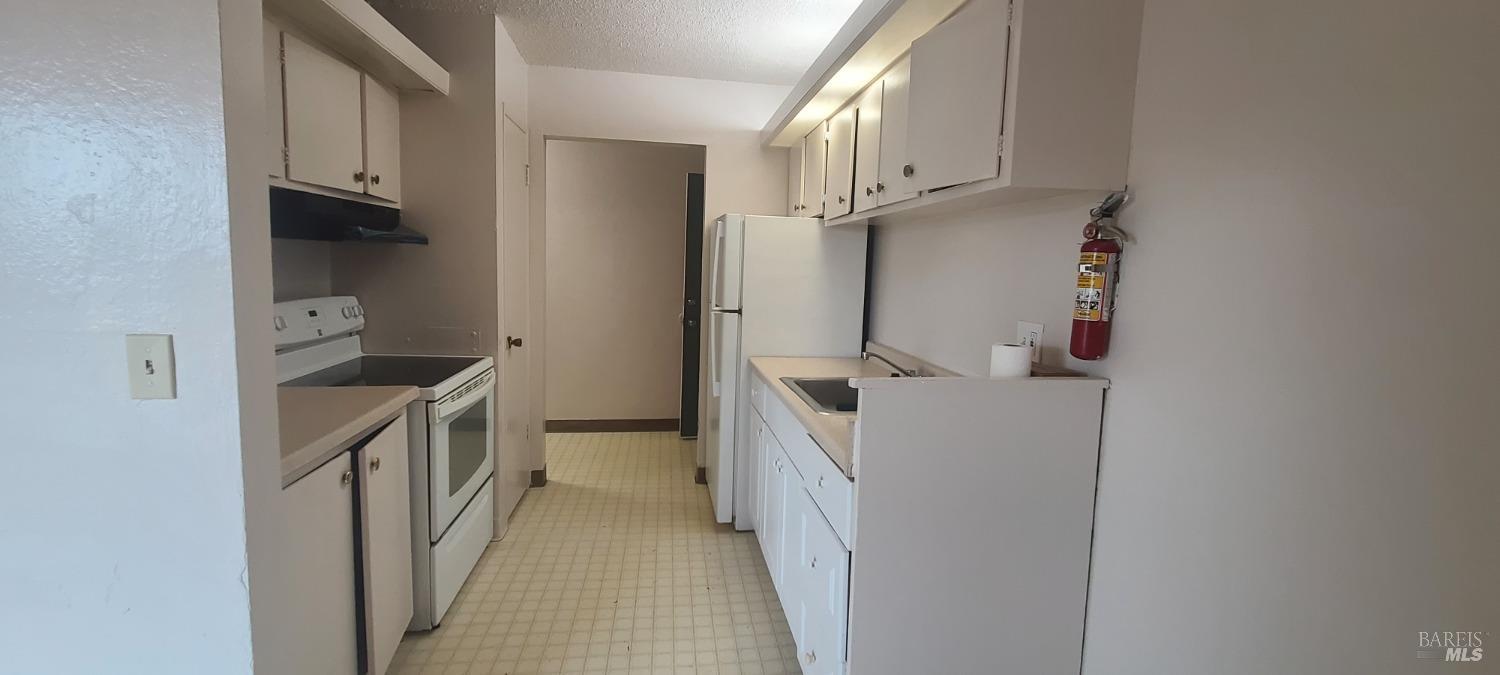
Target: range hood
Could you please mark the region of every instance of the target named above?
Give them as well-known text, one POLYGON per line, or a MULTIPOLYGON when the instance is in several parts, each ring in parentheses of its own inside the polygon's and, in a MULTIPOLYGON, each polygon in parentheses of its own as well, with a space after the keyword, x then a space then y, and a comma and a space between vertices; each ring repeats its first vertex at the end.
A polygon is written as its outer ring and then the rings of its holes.
POLYGON ((360 241, 378 243, 428 244, 427 236, 401 224, 399 209, 272 186, 269 194, 271 235, 275 238, 329 241, 360 241))

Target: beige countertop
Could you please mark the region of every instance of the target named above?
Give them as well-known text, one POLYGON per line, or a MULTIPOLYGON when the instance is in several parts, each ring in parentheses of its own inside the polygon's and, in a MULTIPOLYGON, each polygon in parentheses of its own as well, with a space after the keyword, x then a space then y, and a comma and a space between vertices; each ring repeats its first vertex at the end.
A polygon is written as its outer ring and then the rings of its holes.
POLYGON ((890 376, 891 371, 877 362, 854 357, 752 357, 749 364, 769 384, 769 390, 779 397, 845 475, 853 479, 853 426, 857 415, 825 415, 817 413, 779 379, 783 377, 830 377, 875 378, 890 376))
POLYGON ((380 387, 278 387, 278 404, 283 488, 312 471, 362 438, 366 434, 398 416, 409 402, 415 400, 419 390, 406 386, 384 386, 380 387))

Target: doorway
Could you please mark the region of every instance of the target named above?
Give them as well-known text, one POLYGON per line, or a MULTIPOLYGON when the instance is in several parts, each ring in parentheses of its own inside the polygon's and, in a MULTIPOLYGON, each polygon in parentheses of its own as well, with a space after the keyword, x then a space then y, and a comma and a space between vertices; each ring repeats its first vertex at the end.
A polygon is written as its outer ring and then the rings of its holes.
POLYGON ((545 406, 547 431, 682 431, 684 420, 696 425, 697 332, 689 331, 687 302, 699 299, 687 293, 685 279, 701 274, 701 255, 689 255, 688 222, 696 217, 701 238, 702 214, 701 188, 706 152, 703 146, 611 140, 546 138, 545 147, 545 406), (698 175, 697 217, 689 214, 692 190, 689 175, 698 175), (694 386, 685 387, 689 357, 694 386))
POLYGON ((683 294, 682 325, 682 350, 679 424, 679 436, 684 439, 695 439, 698 434, 698 403, 702 321, 702 297, 703 242, 705 215, 704 173, 689 173, 686 182, 686 204, 683 294))

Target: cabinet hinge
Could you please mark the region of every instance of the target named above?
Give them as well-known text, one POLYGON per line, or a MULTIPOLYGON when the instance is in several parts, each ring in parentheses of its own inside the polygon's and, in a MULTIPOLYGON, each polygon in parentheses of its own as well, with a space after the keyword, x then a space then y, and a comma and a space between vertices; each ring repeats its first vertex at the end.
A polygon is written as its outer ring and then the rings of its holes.
POLYGON ((283 146, 281 150, 283 164, 289 164, 289 147, 283 146))
POLYGON ((1014 0, 1008 3, 1007 10, 1007 25, 1012 25, 1014 17, 1014 0))
POLYGON ((286 51, 284 45, 278 48, 279 62, 284 65, 286 64, 286 51))
POLYGON ((528 163, 526 166, 525 164, 524 179, 524 185, 529 187, 531 183, 531 167, 528 163))
POLYGON ((1005 147, 1005 139, 1004 135, 998 136, 997 149, 997 154, 1003 154, 1005 147))

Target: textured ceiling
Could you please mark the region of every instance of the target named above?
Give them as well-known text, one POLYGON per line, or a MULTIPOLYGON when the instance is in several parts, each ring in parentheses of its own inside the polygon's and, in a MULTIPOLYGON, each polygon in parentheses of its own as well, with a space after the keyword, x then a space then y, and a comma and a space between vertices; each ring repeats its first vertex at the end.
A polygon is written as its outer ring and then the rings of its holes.
POLYGON ((497 13, 529 64, 788 85, 795 84, 856 7, 860 0, 396 0, 395 4, 453 11, 497 13))

